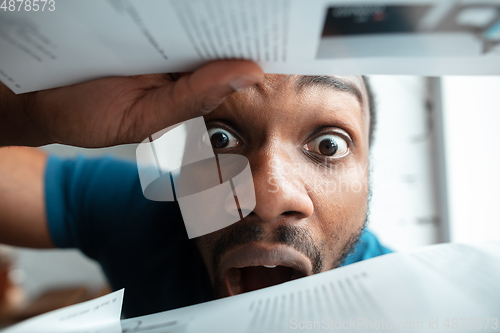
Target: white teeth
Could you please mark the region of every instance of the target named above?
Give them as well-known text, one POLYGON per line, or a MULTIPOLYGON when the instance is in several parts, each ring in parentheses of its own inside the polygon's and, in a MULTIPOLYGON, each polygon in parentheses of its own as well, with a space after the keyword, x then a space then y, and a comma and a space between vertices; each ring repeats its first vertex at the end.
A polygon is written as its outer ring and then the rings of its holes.
POLYGON ((275 265, 263 265, 264 267, 269 268, 274 268, 277 266, 275 265))

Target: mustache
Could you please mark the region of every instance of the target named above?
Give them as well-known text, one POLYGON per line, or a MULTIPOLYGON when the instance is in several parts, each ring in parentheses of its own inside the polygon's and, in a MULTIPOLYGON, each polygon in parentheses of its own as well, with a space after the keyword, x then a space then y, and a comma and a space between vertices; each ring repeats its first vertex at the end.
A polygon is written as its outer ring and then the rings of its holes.
MULTIPOLYGON (((315 274, 319 273, 323 267, 323 259, 321 253, 320 246, 316 245, 313 237, 307 229, 300 227, 289 225, 282 225, 273 230, 271 237, 272 243, 286 245, 291 247, 300 252, 309 258, 312 264, 313 272, 315 274)), ((221 259, 224 254, 237 247, 268 239, 264 228, 254 224, 245 224, 241 225, 235 224, 221 235, 217 241, 212 245, 212 265, 215 277, 218 271, 221 259)))

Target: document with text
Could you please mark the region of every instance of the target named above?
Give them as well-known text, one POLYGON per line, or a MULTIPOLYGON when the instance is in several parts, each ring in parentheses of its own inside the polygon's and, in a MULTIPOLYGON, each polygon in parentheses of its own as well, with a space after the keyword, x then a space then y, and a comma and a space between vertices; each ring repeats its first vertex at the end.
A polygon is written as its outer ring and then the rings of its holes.
POLYGON ((122 332, 161 333, 202 332, 209 328, 221 333, 227 332, 258 333, 318 330, 397 331, 419 332, 424 331, 449 331, 470 332, 480 330, 484 332, 498 332, 500 328, 500 242, 493 242, 480 245, 452 244, 435 245, 402 253, 389 254, 326 272, 263 289, 214 301, 157 314, 122 321, 122 332))
POLYGON ((0 80, 17 94, 72 84, 109 76, 191 71, 211 60, 233 58, 254 60, 269 73, 316 75, 361 74, 448 75, 500 75, 500 0, 471 1, 403 0, 394 1, 284 0, 140 0, 87 0, 83 1, 54 1, 46 8, 35 11, 31 6, 6 7, 0 9, 0 80))
POLYGON ((104 297, 37 317, 6 330, 1 333, 133 333, 181 333, 215 331, 222 333, 268 333, 304 330, 326 331, 337 330, 352 330, 367 332, 374 330, 419 332, 423 331, 496 332, 500 331, 500 242, 488 242, 481 244, 439 244, 405 252, 388 254, 322 273, 247 293, 160 313, 119 321, 123 290, 104 297))

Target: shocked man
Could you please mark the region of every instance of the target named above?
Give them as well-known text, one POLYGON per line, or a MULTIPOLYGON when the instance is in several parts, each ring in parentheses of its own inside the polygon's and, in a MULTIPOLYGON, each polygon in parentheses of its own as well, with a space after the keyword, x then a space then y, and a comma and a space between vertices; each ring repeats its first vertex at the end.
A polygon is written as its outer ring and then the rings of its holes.
POLYGON ((177 202, 151 202, 143 196, 136 164, 110 158, 62 160, 32 149, 6 148, 0 149, 0 171, 8 181, 7 187, 0 191, 0 220, 17 219, 24 222, 15 228, 2 227, 0 242, 19 246, 77 248, 91 258, 99 262, 113 289, 126 288, 124 314, 129 317, 167 310, 259 289, 332 269, 389 252, 365 228, 369 202, 369 149, 372 138, 375 112, 369 87, 363 77, 334 77, 267 75, 263 82, 232 94, 217 108, 204 118, 215 154, 241 154, 247 158, 251 166, 256 198, 255 209, 242 220, 228 227, 192 240, 188 239, 177 202))

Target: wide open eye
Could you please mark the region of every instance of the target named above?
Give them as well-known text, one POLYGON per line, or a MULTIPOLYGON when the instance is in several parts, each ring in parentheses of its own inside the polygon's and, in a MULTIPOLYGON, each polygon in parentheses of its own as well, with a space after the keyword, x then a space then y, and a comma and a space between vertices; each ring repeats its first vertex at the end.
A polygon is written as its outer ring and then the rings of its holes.
POLYGON ((240 141, 233 135, 228 131, 224 129, 215 127, 208 129, 208 133, 211 144, 214 149, 232 148, 240 146, 240 141))
POLYGON ((307 151, 313 152, 322 156, 333 158, 339 158, 344 156, 348 154, 349 150, 348 145, 345 139, 338 135, 332 134, 325 134, 327 135, 322 135, 307 143, 304 147, 307 151))

